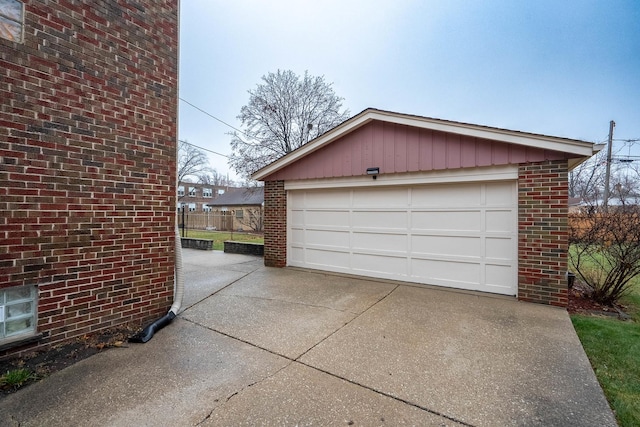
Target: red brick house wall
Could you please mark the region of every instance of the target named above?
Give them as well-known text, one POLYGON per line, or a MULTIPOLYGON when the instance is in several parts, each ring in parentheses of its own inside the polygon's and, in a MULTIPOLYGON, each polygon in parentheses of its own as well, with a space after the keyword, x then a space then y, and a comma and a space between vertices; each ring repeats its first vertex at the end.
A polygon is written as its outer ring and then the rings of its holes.
POLYGON ((167 312, 173 295, 176 158, 178 19, 178 0, 102 1, 31 0, 25 2, 24 42, 0 39, 0 291, 19 286, 37 286, 37 328, 32 336, 0 341, 0 355, 49 345, 93 331, 132 321, 145 322, 167 312))
POLYGON ((536 302, 565 307, 568 302, 567 273, 568 239, 568 170, 566 161, 551 161, 547 162, 527 164, 519 166, 518 191, 519 208, 518 213, 518 265, 519 299, 527 301, 536 302))

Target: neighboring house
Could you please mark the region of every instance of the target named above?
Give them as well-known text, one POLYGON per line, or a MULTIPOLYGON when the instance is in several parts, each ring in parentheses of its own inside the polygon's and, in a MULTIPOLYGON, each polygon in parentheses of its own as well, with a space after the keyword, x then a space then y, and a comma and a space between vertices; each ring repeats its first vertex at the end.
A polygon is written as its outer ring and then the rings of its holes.
POLYGON ((602 148, 588 142, 368 109, 255 173, 252 178, 265 182, 265 265, 270 266, 293 266, 516 296, 521 300, 563 306, 567 305, 568 195, 568 170, 602 148))
POLYGON ((263 225, 264 187, 247 187, 232 190, 220 196, 215 200, 208 204, 213 212, 224 213, 232 216, 233 220, 233 230, 246 231, 263 231, 263 225))
POLYGON ((178 60, 178 0, 140 0, 135 2, 36 0, 0 0, 0 83, 0 357, 46 347, 99 330, 134 321, 147 322, 166 313, 172 301, 174 275, 178 60))
POLYGON ((233 187, 207 184, 184 182, 179 182, 177 189, 177 196, 178 200, 177 205, 178 209, 184 208, 191 212, 206 212, 211 210, 207 206, 207 204, 229 190, 233 189, 233 187))

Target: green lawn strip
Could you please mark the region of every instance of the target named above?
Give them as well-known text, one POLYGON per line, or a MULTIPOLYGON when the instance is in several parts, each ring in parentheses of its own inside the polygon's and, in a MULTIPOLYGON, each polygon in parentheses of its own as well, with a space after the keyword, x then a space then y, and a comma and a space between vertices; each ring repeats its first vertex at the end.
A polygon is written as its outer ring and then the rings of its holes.
POLYGON ((615 413, 620 426, 640 426, 640 324, 630 321, 623 321, 592 316, 572 315, 571 319, 585 351, 608 400, 615 413))
MULTIPOLYGON (((264 243, 264 237, 261 235, 246 233, 242 233, 236 232, 232 233, 228 232, 222 232, 199 230, 187 230, 185 237, 190 238, 213 240, 213 250, 224 250, 224 241, 230 240, 243 242, 260 243, 260 244, 264 243)), ((180 231, 180 235, 182 236, 182 231, 180 231)))

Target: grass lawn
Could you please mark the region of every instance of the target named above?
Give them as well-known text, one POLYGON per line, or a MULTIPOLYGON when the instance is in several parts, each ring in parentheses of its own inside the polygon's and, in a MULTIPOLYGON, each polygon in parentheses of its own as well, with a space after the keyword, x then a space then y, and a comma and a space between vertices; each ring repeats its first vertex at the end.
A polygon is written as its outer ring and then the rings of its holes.
MULTIPOLYGON (((213 250, 224 250, 224 241, 229 240, 244 242, 260 243, 264 243, 264 238, 262 234, 255 234, 244 232, 224 232, 216 231, 194 230, 187 230, 185 237, 210 240, 213 240, 213 250)), ((180 230, 180 234, 182 237, 182 230, 180 230)))
POLYGON ((571 315, 573 324, 607 398, 615 413, 620 426, 640 426, 640 278, 636 278, 632 293, 623 298, 621 302, 627 309, 627 313, 632 316, 632 320, 628 321, 593 316, 571 315))

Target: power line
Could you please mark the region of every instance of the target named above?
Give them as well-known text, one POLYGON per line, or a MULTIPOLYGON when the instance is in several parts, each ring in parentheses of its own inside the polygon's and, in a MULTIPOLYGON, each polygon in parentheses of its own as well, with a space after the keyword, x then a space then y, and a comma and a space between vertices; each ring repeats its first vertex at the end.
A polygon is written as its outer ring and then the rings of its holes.
POLYGON ((195 144, 190 143, 185 140, 179 140, 179 142, 181 142, 197 148, 202 150, 207 151, 212 153, 229 159, 231 157, 230 156, 202 147, 195 144))
POLYGON ((236 131, 241 133, 249 137, 246 133, 239 129, 238 129, 215 116, 199 107, 180 97, 179 98, 179 99, 190 106, 206 115, 236 131))

